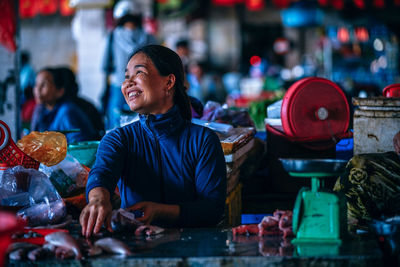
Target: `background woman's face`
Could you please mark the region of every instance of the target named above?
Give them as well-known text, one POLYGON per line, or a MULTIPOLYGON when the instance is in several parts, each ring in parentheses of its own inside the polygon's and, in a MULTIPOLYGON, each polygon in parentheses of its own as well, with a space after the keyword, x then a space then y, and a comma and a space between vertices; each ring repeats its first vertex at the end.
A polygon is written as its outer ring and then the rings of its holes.
POLYGON ((143 114, 161 114, 166 112, 173 106, 172 97, 168 96, 167 91, 174 87, 170 83, 169 76, 161 76, 156 68, 150 58, 143 53, 138 53, 132 57, 128 63, 125 74, 125 80, 122 85, 121 90, 125 98, 125 99, 131 110, 143 114))
POLYGON ((43 71, 37 74, 34 90, 34 96, 36 103, 41 104, 43 104, 49 106, 53 106, 62 95, 62 90, 58 90, 55 85, 53 77, 50 72, 46 71, 43 71))

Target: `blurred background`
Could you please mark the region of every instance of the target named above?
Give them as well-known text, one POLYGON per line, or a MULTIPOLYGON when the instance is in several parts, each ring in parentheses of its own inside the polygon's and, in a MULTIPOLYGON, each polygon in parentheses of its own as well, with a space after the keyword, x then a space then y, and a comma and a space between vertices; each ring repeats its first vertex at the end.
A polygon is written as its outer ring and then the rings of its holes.
MULTIPOLYGON (((294 82, 304 77, 315 76, 327 78, 338 84, 348 97, 381 95, 384 86, 400 82, 399 68, 400 0, 394 0, 174 0, 132 0, 138 7, 142 16, 143 29, 154 36, 159 43, 176 50, 178 41, 185 40, 188 44, 190 62, 200 62, 204 72, 211 78, 215 93, 200 100, 205 104, 209 100, 241 108, 249 108, 253 102, 271 99, 272 94, 274 100, 294 82)), ((106 85, 105 72, 101 69, 108 35, 117 24, 112 10, 119 1, 107 0, 1 0, 0 19, 0 118, 8 122, 15 139, 22 134, 24 127, 21 123, 21 104, 24 100, 22 84, 23 77, 15 74, 21 71, 24 63, 21 56, 27 53, 31 68, 34 73, 47 66, 69 66, 76 75, 79 88, 79 96, 93 103, 101 111, 103 107, 101 99, 106 85)), ((251 113, 258 130, 263 130, 266 111, 264 104, 259 118, 251 113)))

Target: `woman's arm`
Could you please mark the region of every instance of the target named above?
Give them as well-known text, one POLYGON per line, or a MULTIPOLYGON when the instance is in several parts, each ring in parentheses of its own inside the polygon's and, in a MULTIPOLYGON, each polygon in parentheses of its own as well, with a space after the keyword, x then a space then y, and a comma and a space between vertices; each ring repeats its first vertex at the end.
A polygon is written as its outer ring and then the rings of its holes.
POLYGON ((111 224, 111 218, 112 206, 110 200, 110 194, 108 190, 104 188, 100 187, 96 187, 91 190, 88 195, 88 204, 82 211, 79 219, 82 229, 82 235, 86 237, 90 237, 92 233, 97 234, 100 230, 103 225, 104 224, 109 231, 112 231, 111 224))
POLYGON ((180 213, 180 209, 179 205, 174 205, 164 204, 146 201, 142 202, 138 202, 127 209, 133 211, 138 210, 143 212, 143 216, 136 219, 146 224, 158 223, 167 224, 174 224, 179 218, 180 213))
POLYGON ((195 170, 196 196, 197 201, 191 202, 184 202, 179 204, 180 208, 180 214, 178 224, 185 226, 214 226, 220 222, 224 213, 227 187, 226 186, 226 165, 220 141, 217 135, 212 131, 207 129, 206 135, 202 136, 202 144, 199 153, 195 170))
POLYGON ((86 187, 86 191, 88 204, 81 213, 80 217, 80 221, 82 228, 82 235, 88 237, 93 233, 98 233, 104 223, 106 228, 111 231, 110 223, 112 207, 110 199, 111 194, 114 192, 117 181, 121 175, 126 151, 119 135, 116 131, 114 131, 103 138, 98 148, 95 165, 91 169, 86 187))

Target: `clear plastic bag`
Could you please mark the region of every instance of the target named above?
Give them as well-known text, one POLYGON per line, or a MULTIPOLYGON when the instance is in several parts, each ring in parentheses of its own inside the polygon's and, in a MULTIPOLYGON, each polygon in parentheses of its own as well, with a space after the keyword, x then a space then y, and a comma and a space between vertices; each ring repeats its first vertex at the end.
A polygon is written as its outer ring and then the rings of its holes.
POLYGON ((44 165, 40 165, 39 170, 46 174, 49 178, 51 182, 57 190, 62 197, 68 197, 79 191, 85 188, 87 180, 88 174, 88 170, 83 167, 73 156, 67 154, 64 160, 58 164, 50 167, 44 165))
POLYGON ((267 107, 267 117, 270 118, 281 118, 281 112, 282 100, 278 100, 267 107))
POLYGON ((42 203, 33 205, 22 209, 17 212, 17 216, 18 216, 25 220, 29 226, 33 227, 38 226, 43 226, 51 224, 55 224, 60 222, 65 219, 67 214, 65 202, 61 199, 52 202, 46 201, 42 203))
POLYGON ((24 207, 18 211, 17 215, 23 218, 27 221, 29 226, 45 225, 57 223, 66 217, 66 207, 60 195, 49 179, 46 174, 34 169, 27 169, 21 166, 16 166, 5 171, 0 182, 0 190, 5 193, 3 198, 1 200, 2 205, 24 207))

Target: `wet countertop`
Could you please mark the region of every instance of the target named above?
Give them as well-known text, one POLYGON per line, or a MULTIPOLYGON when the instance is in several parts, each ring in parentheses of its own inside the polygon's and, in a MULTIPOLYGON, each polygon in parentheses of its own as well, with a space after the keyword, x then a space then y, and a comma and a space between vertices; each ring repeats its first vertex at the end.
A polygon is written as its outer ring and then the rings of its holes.
MULTIPOLYGON (((60 260, 53 258, 47 260, 34 262, 28 261, 9 261, 5 266, 128 266, 254 266, 376 266, 383 266, 383 257, 377 241, 368 235, 353 235, 339 245, 312 245, 299 247, 291 244, 290 239, 284 239, 279 236, 269 236, 261 237, 253 235, 249 236, 233 236, 231 229, 204 229, 168 229, 161 235, 150 237, 136 237, 132 234, 113 234, 112 236, 125 242, 133 250, 133 255, 128 257, 106 254, 81 260, 60 260)), ((79 237, 79 226, 69 228, 71 235, 79 237)))

